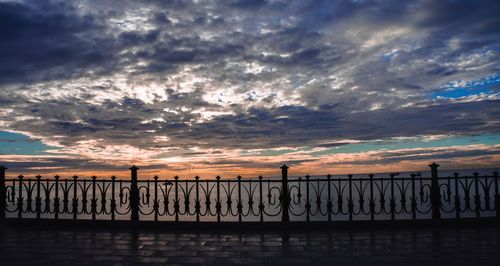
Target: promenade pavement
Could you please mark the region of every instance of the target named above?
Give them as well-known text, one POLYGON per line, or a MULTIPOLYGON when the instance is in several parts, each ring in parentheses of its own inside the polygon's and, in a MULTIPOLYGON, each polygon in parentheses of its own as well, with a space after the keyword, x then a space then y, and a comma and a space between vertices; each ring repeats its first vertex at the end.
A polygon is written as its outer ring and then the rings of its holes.
POLYGON ((128 265, 155 264, 174 265, 199 264, 291 265, 468 265, 500 265, 500 226, 490 226, 444 228, 381 229, 373 230, 363 229, 292 232, 222 231, 177 231, 147 230, 119 228, 114 229, 70 228, 45 227, 24 225, 3 225, 0 231, 0 265, 128 265))

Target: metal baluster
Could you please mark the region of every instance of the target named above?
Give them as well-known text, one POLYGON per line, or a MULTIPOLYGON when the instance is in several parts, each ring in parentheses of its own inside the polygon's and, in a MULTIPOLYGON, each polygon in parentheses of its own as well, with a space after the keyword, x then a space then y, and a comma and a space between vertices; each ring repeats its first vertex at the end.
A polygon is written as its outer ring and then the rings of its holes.
POLYGON ((59 181, 60 177, 57 175, 53 178, 55 178, 55 191, 54 208, 54 218, 57 220, 59 217, 59 181))
POLYGON ((254 203, 254 193, 252 191, 252 183, 253 183, 252 179, 249 179, 249 183, 248 204, 248 214, 249 216, 251 212, 253 215, 254 211, 253 205, 254 203))
POLYGON ((310 181, 310 176, 308 175, 305 176, 306 180, 306 206, 305 204, 306 210, 306 221, 310 222, 310 211, 311 207, 310 200, 310 187, 309 189, 310 181))
POLYGON ((411 188, 412 186, 411 194, 412 192, 411 201, 411 205, 412 219, 415 220, 416 220, 416 210, 417 206, 416 199, 416 193, 415 182, 416 174, 413 173, 409 176, 411 176, 411 188))
POLYGON ((475 195, 474 197, 475 201, 475 209, 476 217, 480 217, 481 208, 481 204, 479 192, 479 173, 475 172, 473 173, 474 177, 475 195))
POLYGON ((447 196, 447 200, 445 200, 449 203, 451 203, 451 178, 449 175, 447 178, 447 191, 446 189, 447 196))
POLYGON ((289 167, 288 166, 284 164, 284 165, 280 167, 282 171, 282 212, 282 222, 287 223, 289 222, 289 206, 288 185, 288 171, 289 167))
POLYGON ((493 173, 494 177, 495 193, 495 206, 497 219, 500 219, 500 196, 499 191, 498 172, 496 171, 494 172, 493 173))
POLYGON ((406 196, 405 178, 403 175, 401 178, 401 189, 400 194, 401 212, 399 213, 409 213, 407 212, 407 208, 406 201, 407 201, 406 196))
MULTIPOLYGON (((228 193, 230 194, 227 194, 228 198, 226 202, 228 211, 229 214, 230 212, 231 216, 233 212, 232 203, 232 193, 228 193)), ((229 179, 227 182, 227 187, 229 192, 232 192, 231 186, 231 182, 229 179)))
POLYGON ((485 174, 484 179, 484 193, 485 210, 490 210, 491 206, 490 205, 490 193, 489 189, 490 187, 488 182, 488 178, 485 174))
POLYGON ((264 214, 263 196, 263 185, 262 180, 263 178, 261 174, 258 178, 259 180, 259 202, 260 218, 260 222, 263 222, 264 214))
POLYGON ((432 164, 428 166, 431 168, 431 197, 432 215, 432 219, 440 219, 441 217, 441 198, 439 185, 438 174, 438 169, 439 165, 435 163, 432 163, 432 164))
POLYGON ((154 210, 154 221, 158 221, 159 209, 158 192, 158 176, 154 176, 154 202, 153 206, 154 210))
POLYGON ((328 200, 327 204, 328 212, 328 221, 332 221, 332 209, 333 205, 331 195, 331 186, 330 181, 331 183, 331 177, 333 177, 329 174, 327 174, 327 179, 328 185, 327 189, 328 195, 328 200))
POLYGON ((337 196, 337 201, 338 213, 339 215, 343 214, 343 190, 341 184, 342 179, 340 178, 338 178, 338 184, 339 192, 337 196))
POLYGON ((365 196, 363 186, 363 180, 361 177, 359 180, 359 198, 358 202, 359 204, 359 210, 358 214, 360 214, 364 213, 364 204, 365 200, 364 198, 365 196))
POLYGON ((111 209, 111 220, 114 221, 115 219, 116 208, 115 191, 115 184, 116 176, 112 176, 111 179, 112 180, 111 183, 112 188, 111 203, 110 202, 111 209))
POLYGON ((299 177, 298 180, 298 190, 297 199, 298 199, 297 201, 300 207, 300 203, 302 198, 302 193, 301 195, 302 187, 301 189, 302 183, 302 177, 299 177))
POLYGON ((87 180, 85 179, 83 179, 83 187, 84 189, 82 191, 82 213, 85 215, 90 214, 87 210, 88 205, 87 204, 88 200, 87 199, 88 195, 87 194, 88 190, 87 189, 87 180))
POLYGON ((41 177, 42 176, 38 175, 36 177, 36 188, 37 194, 35 202, 36 206, 36 218, 39 219, 41 218, 41 202, 42 204, 41 195, 41 177))
POLYGON ((206 181, 205 184, 206 189, 205 196, 205 202, 206 208, 205 215, 212 215, 211 206, 211 198, 210 198, 212 194, 209 184, 210 183, 207 179, 206 181))
POLYGON ((200 177, 198 176, 196 176, 195 179, 196 193, 195 206, 196 218, 196 222, 200 222, 200 208, 201 208, 199 196, 199 181, 200 177))
POLYGON ((216 206, 217 218, 217 222, 220 222, 221 220, 221 209, 222 207, 220 197, 220 181, 221 177, 219 176, 216 177, 217 193, 216 206))
POLYGON ((140 169, 134 165, 130 168, 131 172, 131 177, 129 197, 129 201, 131 213, 131 221, 135 222, 140 220, 139 219, 140 197, 139 193, 138 182, 138 178, 137 171, 140 169))
POLYGON ((43 212, 46 213, 50 213, 50 192, 49 181, 48 179, 44 182, 46 182, 46 185, 44 191, 45 197, 44 202, 45 200, 45 207, 43 212))
POLYGON ((97 205, 96 192, 96 181, 97 177, 96 176, 92 176, 92 195, 91 206, 92 220, 96 220, 97 205))
POLYGON ((166 181, 162 183, 164 188, 164 193, 162 193, 163 203, 164 203, 163 210, 164 215, 169 215, 169 210, 170 200, 169 195, 170 197, 170 191, 168 188, 168 186, 173 184, 173 183, 167 180, 166 181))
POLYGON ((423 184, 423 179, 421 178, 419 178, 419 191, 420 205, 422 205, 424 201, 424 197, 423 184))
POLYGON ((27 213, 31 213, 32 211, 32 192, 31 179, 28 179, 28 183, 27 196, 27 207, 26 211, 27 213))
POLYGON ((348 175, 349 189, 349 193, 348 206, 349 220, 352 221, 353 219, 353 204, 352 181, 352 177, 354 177, 350 174, 348 175))
POLYGON ((101 214, 106 215, 107 213, 107 207, 106 205, 107 201, 106 197, 107 189, 108 189, 106 185, 106 181, 104 180, 102 180, 102 184, 101 199, 101 214))
POLYGON ((299 193, 297 193, 297 199, 299 203, 300 206, 300 201, 302 198, 302 177, 299 176, 298 186, 299 188, 299 193))
POLYGON ((2 223, 5 219, 6 213, 6 209, 7 201, 5 177, 5 173, 8 168, 2 165, 0 165, 0 223, 2 223))
POLYGON ((88 193, 87 186, 87 180, 85 179, 83 179, 82 200, 82 214, 86 215, 89 214, 90 214, 87 209, 88 207, 87 201, 88 203, 87 196, 88 198, 87 191, 88 193))
POLYGON ((78 209, 78 204, 77 187, 77 182, 78 176, 74 175, 76 176, 73 176, 73 205, 72 203, 73 211, 73 219, 75 220, 77 219, 78 209))
POLYGON ((379 213, 383 213, 385 216, 385 193, 384 188, 385 188, 383 183, 384 179, 385 178, 380 178, 380 187, 379 192, 380 198, 379 200, 381 208, 380 207, 381 212, 379 213))
POLYGON ((69 196, 68 181, 66 178, 64 181, 63 198, 63 208, 62 213, 65 214, 69 213, 69 196))
POLYGON ((460 218, 460 204, 459 187, 459 175, 458 173, 454 173, 454 179, 455 197, 455 216, 457 219, 460 218))
POLYGON ((468 210, 472 211, 471 207, 470 198, 470 186, 471 186, 469 182, 470 176, 465 176, 465 181, 464 196, 464 200, 465 204, 464 208, 466 211, 468 210))
POLYGON ((373 221, 375 216, 375 206, 374 193, 373 188, 374 188, 373 184, 373 180, 374 176, 373 174, 369 174, 370 186, 370 201, 369 205, 370 209, 370 220, 373 221))
POLYGON ((24 176, 23 175, 19 175, 18 177, 19 181, 19 185, 18 206, 18 218, 20 218, 22 217, 23 207, 23 200, 24 202, 23 193, 23 180, 24 176))
POLYGON ((241 176, 239 176, 237 177, 238 189, 238 201, 237 205, 238 215, 238 221, 241 222, 242 222, 242 207, 241 190, 241 176))
POLYGON ((145 204, 147 207, 148 209, 150 206, 150 185, 151 181, 150 180, 146 180, 146 197, 144 200, 144 193, 140 196, 142 196, 142 200, 143 204, 145 204))
MULTIPOLYGON (((320 194, 321 192, 317 192, 316 199, 316 209, 317 214, 321 214, 321 194, 320 194)), ((318 177, 317 182, 317 187, 318 191, 320 191, 320 181, 318 177)))
POLYGON ((178 191, 178 181, 179 177, 177 176, 174 177, 175 191, 174 209, 175 217, 175 221, 178 222, 179 222, 179 211, 180 205, 178 191))
POLYGON ((185 215, 190 215, 190 200, 191 200, 189 184, 188 180, 185 180, 184 184, 185 189, 185 193, 183 193, 183 197, 185 201, 184 203, 185 211, 185 215))
MULTIPOLYGON (((119 197, 120 207, 122 207, 124 203, 124 199, 122 198, 124 198, 123 187, 123 180, 119 180, 119 197)), ((85 179, 84 181, 84 188, 85 186, 85 179)), ((85 193, 84 195, 86 195, 85 193)), ((84 199, 85 201, 85 198, 84 199)))
POLYGON ((390 195, 390 208, 391 220, 395 220, 395 205, 396 207, 394 192, 394 178, 395 174, 393 173, 391 174, 390 175, 390 195))

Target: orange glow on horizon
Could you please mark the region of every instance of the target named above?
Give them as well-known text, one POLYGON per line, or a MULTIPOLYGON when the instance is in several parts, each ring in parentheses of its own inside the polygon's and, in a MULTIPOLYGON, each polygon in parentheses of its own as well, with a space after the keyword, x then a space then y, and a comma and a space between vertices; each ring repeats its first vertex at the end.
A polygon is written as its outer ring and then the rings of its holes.
MULTIPOLYGON (((260 175, 267 177, 277 177, 281 175, 280 167, 282 163, 276 163, 276 167, 241 167, 229 165, 209 166, 201 164, 199 165, 193 164, 193 167, 189 169, 169 169, 153 168, 136 164, 139 168, 138 174, 139 180, 152 179, 155 175, 159 176, 161 180, 173 179, 174 176, 178 176, 182 179, 191 179, 198 175, 203 179, 214 179, 218 175, 225 179, 229 179, 236 178, 239 174, 244 178, 256 178, 260 175)), ((424 172, 429 171, 428 165, 432 161, 424 160, 418 161, 405 161, 389 164, 343 164, 341 165, 333 163, 329 166, 328 162, 322 161, 307 162, 298 164, 289 164, 289 176, 320 175, 330 174, 337 175, 379 173, 400 172, 424 172)), ((58 175, 62 178, 69 178, 76 175, 82 178, 89 178, 95 175, 101 180, 115 176, 119 179, 125 180, 130 178, 130 170, 126 167, 107 170, 76 169, 72 170, 64 169, 45 169, 43 172, 38 169, 33 169, 28 172, 20 173, 14 168, 7 169, 7 179, 14 178, 21 174, 28 178, 34 178, 38 173, 45 178, 58 175)), ((459 169, 496 168, 500 159, 500 155, 491 156, 490 160, 486 160, 482 157, 477 158, 473 158, 446 160, 436 160, 441 165, 440 170, 459 169)), ((4 164, 8 167, 8 163, 4 164)))

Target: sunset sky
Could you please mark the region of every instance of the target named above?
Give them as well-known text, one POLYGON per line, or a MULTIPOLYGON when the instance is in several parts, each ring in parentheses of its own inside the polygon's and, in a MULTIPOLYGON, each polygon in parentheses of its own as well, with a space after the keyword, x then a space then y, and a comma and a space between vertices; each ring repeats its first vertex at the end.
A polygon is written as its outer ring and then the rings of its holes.
POLYGON ((426 170, 429 162, 436 161, 445 169, 466 168, 499 168, 500 161, 500 0, 423 0, 415 1, 389 0, 220 0, 114 0, 0 1, 0 164, 9 167, 9 174, 22 173, 26 175, 124 174, 133 163, 145 174, 193 176, 278 175, 280 164, 287 163, 292 174, 328 174, 426 170))

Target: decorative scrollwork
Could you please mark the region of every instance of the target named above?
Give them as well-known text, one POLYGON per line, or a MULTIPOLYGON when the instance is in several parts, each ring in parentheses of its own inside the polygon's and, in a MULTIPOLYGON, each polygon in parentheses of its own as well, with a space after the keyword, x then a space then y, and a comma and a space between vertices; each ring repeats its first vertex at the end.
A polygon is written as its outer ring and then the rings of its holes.
POLYGON ((51 179, 38 176, 31 178, 20 177, 5 180, 5 210, 9 216, 63 219, 120 219, 128 219, 132 209, 132 182, 136 182, 138 193, 138 210, 142 220, 162 220, 181 221, 185 220, 222 222, 227 221, 279 221, 280 216, 293 221, 308 221, 313 220, 332 221, 336 220, 425 219, 437 210, 432 201, 439 197, 438 208, 445 218, 459 218, 466 215, 478 217, 500 212, 500 201, 498 179, 498 172, 491 175, 480 176, 477 172, 470 176, 462 176, 457 173, 437 179, 437 190, 433 190, 432 178, 423 176, 418 173, 402 176, 396 173, 385 176, 338 176, 312 177, 308 175, 292 179, 264 179, 261 175, 256 179, 243 179, 240 175, 235 179, 222 180, 219 176, 212 180, 204 180, 196 177, 192 180, 182 180, 177 176, 170 180, 161 180, 157 175, 151 180, 130 181, 118 179, 114 176, 109 179, 99 179, 94 176, 89 179, 83 179, 76 176, 65 180, 57 176, 51 179))

